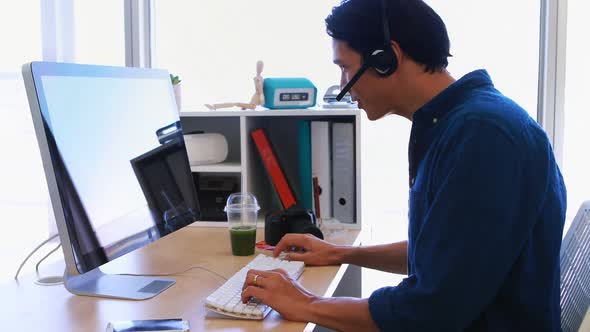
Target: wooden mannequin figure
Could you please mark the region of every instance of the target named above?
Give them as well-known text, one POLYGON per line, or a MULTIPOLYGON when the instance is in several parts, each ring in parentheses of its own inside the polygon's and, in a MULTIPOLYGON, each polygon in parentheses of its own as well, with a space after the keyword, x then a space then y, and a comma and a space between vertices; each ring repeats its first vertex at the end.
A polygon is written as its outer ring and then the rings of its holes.
POLYGON ((257 74, 255 78, 254 76, 255 91, 249 103, 233 102, 228 103, 208 104, 204 104, 208 109, 213 110, 224 108, 236 107, 240 107, 244 110, 245 109, 255 109, 259 105, 263 105, 265 101, 264 97, 263 88, 263 77, 261 76, 263 69, 264 65, 262 61, 258 61, 256 66, 257 70, 257 74))

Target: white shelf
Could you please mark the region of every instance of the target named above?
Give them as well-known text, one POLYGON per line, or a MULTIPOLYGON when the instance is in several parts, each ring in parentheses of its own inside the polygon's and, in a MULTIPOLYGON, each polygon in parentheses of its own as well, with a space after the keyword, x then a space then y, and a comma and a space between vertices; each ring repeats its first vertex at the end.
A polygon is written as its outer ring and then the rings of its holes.
POLYGON ((207 172, 212 173, 210 172, 221 173, 242 173, 242 168, 240 162, 221 162, 223 163, 195 166, 191 166, 191 172, 207 172))
MULTIPOLYGON (((226 137, 229 147, 228 162, 212 165, 192 166, 191 170, 196 173, 221 173, 221 175, 238 175, 240 179, 240 190, 253 193, 257 198, 264 211, 259 213, 260 218, 269 211, 277 211, 283 208, 262 161, 258 151, 251 137, 251 132, 258 128, 264 128, 282 165, 283 171, 286 178, 291 181, 296 195, 299 187, 298 130, 297 122, 302 121, 315 121, 346 122, 354 124, 355 146, 355 186, 356 224, 346 224, 335 220, 331 222, 326 219, 326 225, 330 228, 349 228, 358 229, 362 228, 361 194, 361 175, 360 168, 361 150, 360 133, 362 112, 358 109, 327 109, 321 108, 272 110, 261 108, 254 110, 243 110, 236 108, 217 110, 210 110, 198 107, 194 109, 181 111, 183 126, 188 132, 199 130, 206 132, 220 133, 226 137)), ((224 224, 215 222, 211 223, 220 226, 224 224)))
POLYGON ((179 113, 181 117, 220 117, 243 116, 326 116, 349 115, 356 115, 360 110, 356 108, 334 109, 320 108, 296 109, 274 109, 258 108, 254 110, 242 110, 238 108, 229 108, 231 109, 213 110, 183 110, 179 113))

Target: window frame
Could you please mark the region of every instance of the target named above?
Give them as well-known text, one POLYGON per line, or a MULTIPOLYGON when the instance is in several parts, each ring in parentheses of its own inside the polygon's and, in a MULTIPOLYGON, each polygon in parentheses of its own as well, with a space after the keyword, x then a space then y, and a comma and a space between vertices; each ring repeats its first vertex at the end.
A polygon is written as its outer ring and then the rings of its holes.
POLYGON ((541 20, 539 44, 540 48, 539 70, 538 105, 537 120, 546 132, 553 147, 555 156, 559 166, 563 167, 565 100, 567 33, 567 0, 541 0, 541 20))
POLYGON ((154 38, 153 23, 154 5, 154 1, 148 0, 124 0, 125 42, 125 62, 127 67, 137 67, 152 68, 153 51, 155 47, 154 38))

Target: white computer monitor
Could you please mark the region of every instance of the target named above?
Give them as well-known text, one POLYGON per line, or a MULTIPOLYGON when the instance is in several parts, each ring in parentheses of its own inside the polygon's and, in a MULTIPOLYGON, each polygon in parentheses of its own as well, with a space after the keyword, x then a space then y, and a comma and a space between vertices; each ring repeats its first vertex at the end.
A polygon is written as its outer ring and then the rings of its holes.
POLYGON ((164 70, 43 62, 34 62, 23 65, 22 71, 49 191, 66 263, 64 286, 73 294, 132 299, 148 299, 174 284, 174 279, 107 274, 100 270, 101 265, 139 248, 197 220, 199 208, 169 74, 164 70))

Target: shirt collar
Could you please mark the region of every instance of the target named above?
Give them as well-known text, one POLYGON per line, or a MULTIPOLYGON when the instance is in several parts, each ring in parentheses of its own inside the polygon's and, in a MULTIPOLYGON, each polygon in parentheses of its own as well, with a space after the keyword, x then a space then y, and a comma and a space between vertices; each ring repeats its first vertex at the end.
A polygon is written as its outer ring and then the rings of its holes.
POLYGON ((462 104, 465 99, 470 95, 472 90, 484 87, 493 88, 493 84, 487 70, 477 70, 467 74, 457 81, 452 84, 446 89, 432 99, 416 111, 413 116, 413 120, 414 124, 419 124, 423 123, 434 124, 442 117, 453 110, 458 105, 462 104))

